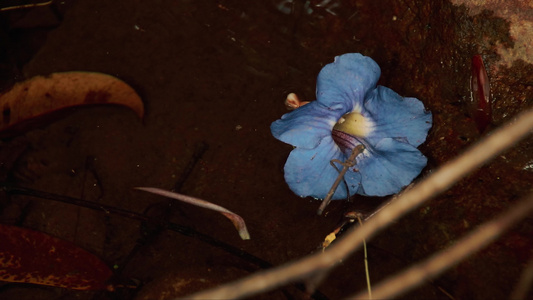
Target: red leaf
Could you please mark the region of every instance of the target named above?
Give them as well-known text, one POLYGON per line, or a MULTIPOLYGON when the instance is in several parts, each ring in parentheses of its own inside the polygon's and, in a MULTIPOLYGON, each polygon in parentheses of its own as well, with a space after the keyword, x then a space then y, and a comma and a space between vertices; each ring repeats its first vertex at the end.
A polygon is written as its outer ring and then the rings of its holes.
POLYGON ((114 77, 106 74, 85 72, 65 72, 52 74, 48 76, 38 76, 16 84, 8 91, 0 95, 0 136, 4 137, 16 134, 20 131, 26 130, 34 125, 35 118, 40 117, 38 121, 52 112, 56 112, 66 108, 78 106, 100 104, 116 104, 126 106, 133 110, 142 119, 144 112, 144 106, 139 96, 129 85, 114 77))
POLYGON ((481 57, 480 55, 475 55, 472 59, 471 95, 471 103, 469 109, 472 117, 476 123, 479 131, 483 132, 490 123, 492 118, 490 95, 490 88, 489 79, 481 57))
POLYGON ((78 290, 99 290, 107 288, 107 281, 113 274, 109 267, 94 255, 69 242, 35 231, 18 227, 0 224, 0 281, 31 283, 78 290))

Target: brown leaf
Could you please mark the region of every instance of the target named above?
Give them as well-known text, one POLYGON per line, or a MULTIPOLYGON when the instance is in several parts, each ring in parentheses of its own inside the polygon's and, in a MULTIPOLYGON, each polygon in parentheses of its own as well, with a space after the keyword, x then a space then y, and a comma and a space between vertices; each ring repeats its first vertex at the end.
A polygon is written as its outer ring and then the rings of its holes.
POLYGON ((94 290, 109 289, 106 282, 111 277, 112 273, 108 266, 95 256, 69 242, 35 231, 18 227, 0 224, 0 280, 10 282, 23 282, 79 290, 94 290))
POLYGON ((16 84, 8 91, 0 95, 0 136, 3 137, 15 134, 20 130, 28 129, 27 123, 35 118, 44 116, 52 112, 56 112, 62 109, 77 106, 96 104, 116 104, 130 107, 142 119, 144 112, 144 106, 139 96, 129 85, 114 77, 106 74, 86 72, 66 72, 62 73, 54 73, 48 76, 38 76, 16 84))

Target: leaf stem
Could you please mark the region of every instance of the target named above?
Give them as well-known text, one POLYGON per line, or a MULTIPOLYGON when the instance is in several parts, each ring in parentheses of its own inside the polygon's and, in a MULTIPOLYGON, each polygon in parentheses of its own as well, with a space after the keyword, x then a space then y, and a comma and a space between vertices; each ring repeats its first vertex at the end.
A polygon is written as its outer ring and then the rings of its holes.
POLYGON ((177 193, 172 192, 157 188, 147 187, 137 187, 134 189, 140 190, 162 196, 170 198, 184 202, 204 208, 212 210, 219 212, 229 219, 234 225, 238 231, 240 237, 244 240, 249 240, 250 236, 245 224, 244 220, 238 215, 230 211, 223 207, 207 201, 189 196, 177 193))

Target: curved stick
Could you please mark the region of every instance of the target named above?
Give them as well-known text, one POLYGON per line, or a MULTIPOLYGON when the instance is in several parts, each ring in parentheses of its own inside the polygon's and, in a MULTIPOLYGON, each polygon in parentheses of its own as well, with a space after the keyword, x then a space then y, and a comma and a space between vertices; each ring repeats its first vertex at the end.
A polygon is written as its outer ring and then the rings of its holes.
POLYGON ((240 236, 243 240, 247 240, 251 238, 245 224, 243 218, 221 206, 212 203, 201 199, 181 194, 176 193, 161 189, 157 188, 149 187, 135 187, 135 189, 144 191, 158 195, 174 199, 194 205, 219 212, 228 218, 234 225, 238 231, 240 236))

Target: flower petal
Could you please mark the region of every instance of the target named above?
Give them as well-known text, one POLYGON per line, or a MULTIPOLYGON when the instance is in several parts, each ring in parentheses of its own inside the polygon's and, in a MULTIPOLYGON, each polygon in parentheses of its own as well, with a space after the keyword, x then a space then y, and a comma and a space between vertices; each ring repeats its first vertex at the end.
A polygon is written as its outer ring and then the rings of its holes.
POLYGON ((350 53, 336 57, 334 62, 325 66, 319 73, 317 81, 317 100, 324 105, 337 109, 343 109, 345 113, 352 111, 355 107, 361 107, 366 96, 369 91, 375 88, 380 75, 380 69, 376 62, 369 57, 364 56, 358 53, 350 53))
MULTIPOLYGON (((330 160, 337 159, 343 162, 346 160, 346 156, 342 153, 331 137, 327 136, 322 139, 317 147, 313 149, 308 149, 296 148, 290 154, 285 165, 285 179, 292 191, 301 197, 311 196, 315 198, 324 199, 335 181, 339 174, 330 164, 330 160)), ((349 170, 345 175, 345 179, 349 187, 351 195, 355 194, 360 186, 361 178, 360 174, 349 170)), ((341 199, 345 199, 347 195, 345 185, 341 182, 331 200, 341 199)))
POLYGON ((271 131, 274 137, 293 146, 308 149, 312 149, 316 147, 325 136, 330 136, 333 126, 343 112, 332 110, 317 102, 313 101, 291 112, 284 115, 278 120, 271 124, 271 131))
POLYGON ((371 134, 364 138, 372 144, 376 143, 384 138, 394 138, 400 140, 405 140, 410 144, 416 147, 425 141, 428 132, 432 125, 432 114, 424 109, 423 103, 415 98, 402 97, 392 90, 386 87, 378 86, 369 96, 365 101, 363 112, 364 115, 369 117, 373 122, 371 134))
POLYGON ((410 183, 421 171, 425 167, 427 160, 425 156, 417 149, 412 145, 390 138, 384 138, 372 148, 367 148, 362 154, 357 157, 357 163, 355 167, 359 169, 362 177, 362 188, 357 192, 362 195, 375 196, 385 196, 399 192, 402 188, 410 183))

